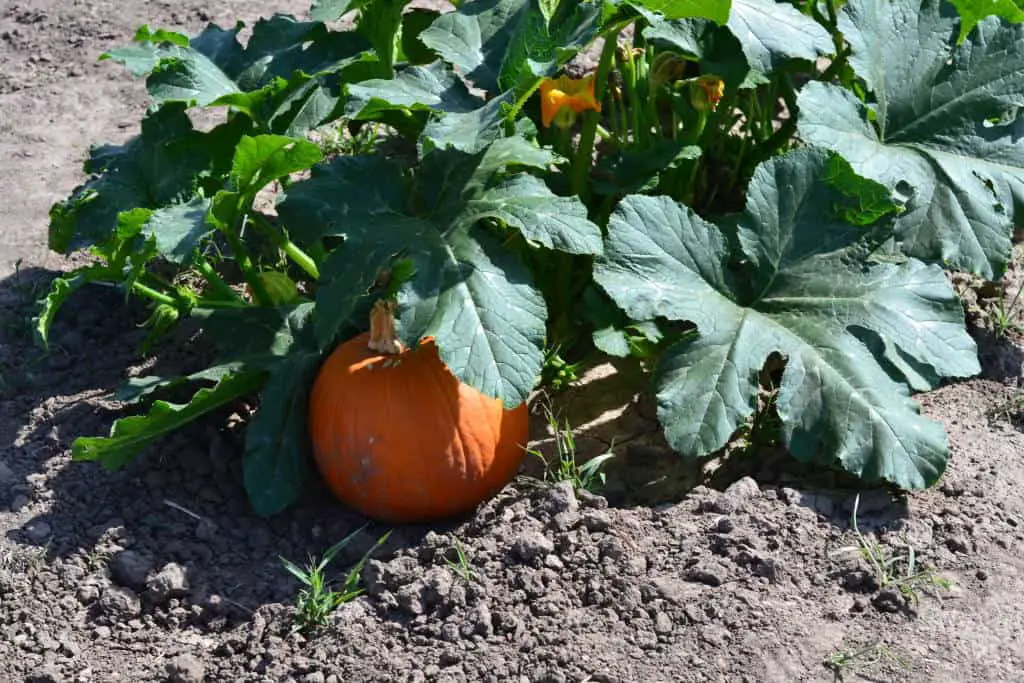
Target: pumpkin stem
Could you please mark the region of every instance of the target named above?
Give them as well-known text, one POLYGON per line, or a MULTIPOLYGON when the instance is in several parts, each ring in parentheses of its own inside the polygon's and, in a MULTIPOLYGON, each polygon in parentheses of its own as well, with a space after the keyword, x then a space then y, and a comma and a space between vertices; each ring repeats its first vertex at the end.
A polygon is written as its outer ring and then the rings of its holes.
POLYGON ((381 299, 375 302, 370 315, 370 338, 367 345, 370 349, 380 353, 393 355, 402 353, 404 349, 402 343, 398 340, 395 326, 394 307, 394 302, 381 299))

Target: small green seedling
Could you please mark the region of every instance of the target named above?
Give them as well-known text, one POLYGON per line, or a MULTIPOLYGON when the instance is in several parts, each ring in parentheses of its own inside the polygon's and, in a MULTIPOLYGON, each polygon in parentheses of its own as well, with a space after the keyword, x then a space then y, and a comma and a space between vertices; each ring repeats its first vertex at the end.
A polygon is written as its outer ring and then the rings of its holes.
POLYGON ((1005 287, 1003 287, 997 301, 991 305, 988 314, 994 336, 998 339, 1002 339, 1011 330, 1019 331, 1021 327, 1020 317, 1016 307, 1024 289, 1021 285, 1008 303, 1005 298, 1005 287))
POLYGON ((855 546, 847 546, 836 551, 836 555, 849 552, 858 552, 870 565, 874 572, 876 581, 880 589, 895 588, 908 600, 919 604, 919 590, 931 588, 934 596, 941 601, 941 596, 937 589, 942 588, 949 590, 952 582, 936 575, 933 569, 919 567, 914 548, 908 545, 906 554, 890 555, 888 550, 880 543, 868 540, 858 528, 857 515, 860 494, 856 495, 851 516, 851 526, 859 544, 855 546))
POLYGON ((870 645, 854 649, 837 650, 828 654, 824 659, 823 664, 826 668, 833 672, 833 683, 840 683, 844 680, 844 674, 849 672, 856 666, 870 666, 882 660, 887 659, 894 662, 902 668, 907 669, 907 663, 896 655, 891 649, 878 642, 870 645))
POLYGON ((553 468, 539 450, 529 449, 528 453, 538 458, 544 465, 545 480, 551 480, 555 482, 568 481, 572 482, 574 489, 592 491, 606 484, 606 475, 603 469, 607 462, 614 457, 612 448, 582 464, 577 463, 576 446, 572 428, 567 419, 560 423, 549 407, 545 409, 549 425, 554 433, 556 451, 558 459, 556 464, 553 468))
POLYGON ((445 562, 456 575, 466 583, 470 583, 476 581, 478 576, 469 563, 462 545, 458 538, 454 536, 454 542, 453 547, 456 554, 456 561, 445 557, 445 562))
POLYGON ((330 614, 339 606, 361 595, 363 590, 358 587, 362 570, 371 553, 385 543, 392 532, 385 533, 348 572, 345 576, 340 590, 334 590, 327 581, 324 570, 342 548, 348 545, 355 536, 365 529, 364 525, 341 540, 327 550, 319 561, 309 557, 305 570, 283 557, 279 557, 285 568, 303 584, 297 596, 292 631, 306 634, 313 632, 326 625, 330 614))

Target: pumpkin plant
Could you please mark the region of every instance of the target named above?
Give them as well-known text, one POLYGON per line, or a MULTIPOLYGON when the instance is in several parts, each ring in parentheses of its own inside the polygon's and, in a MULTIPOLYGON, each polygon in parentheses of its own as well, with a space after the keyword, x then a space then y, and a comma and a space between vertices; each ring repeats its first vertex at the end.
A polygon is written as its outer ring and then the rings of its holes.
POLYGON ((57 308, 75 289, 99 281, 151 303, 146 351, 159 350, 167 332, 187 320, 219 350, 214 364, 185 376, 130 379, 117 396, 140 411, 116 421, 109 436, 77 438, 72 457, 119 468, 162 435, 242 397, 260 397, 246 432, 245 487, 258 514, 278 513, 297 498, 315 464, 338 496, 372 515, 406 520, 462 512, 506 481, 519 461, 526 401, 541 380, 563 386, 577 362, 605 355, 629 357, 649 368, 667 441, 683 456, 705 456, 721 448, 754 412, 759 379, 770 358, 782 357, 776 404, 783 440, 795 457, 911 489, 931 485, 941 476, 948 454, 944 430, 921 415, 910 394, 978 371, 976 351, 942 267, 948 265, 998 279, 1008 263, 1016 212, 1024 205, 1024 148, 1020 143, 1024 31, 1006 4, 937 0, 467 0, 448 13, 408 9, 404 0, 317 0, 306 22, 282 14, 257 22, 244 45, 234 29, 210 26, 195 36, 142 27, 131 44, 104 55, 144 78, 153 101, 132 141, 94 148, 85 167, 91 178, 51 210, 50 247, 62 252, 87 248, 95 262, 56 280, 37 321, 43 341, 57 308), (201 108, 222 116, 213 129, 195 130, 190 115, 201 108), (415 384, 399 398, 386 392, 405 372, 415 384), (368 350, 365 331, 371 319, 371 338, 398 354, 368 350), (317 146, 324 135, 362 142, 317 146), (169 389, 188 391, 189 401, 170 402, 169 389), (458 404, 458 417, 433 413, 458 404))

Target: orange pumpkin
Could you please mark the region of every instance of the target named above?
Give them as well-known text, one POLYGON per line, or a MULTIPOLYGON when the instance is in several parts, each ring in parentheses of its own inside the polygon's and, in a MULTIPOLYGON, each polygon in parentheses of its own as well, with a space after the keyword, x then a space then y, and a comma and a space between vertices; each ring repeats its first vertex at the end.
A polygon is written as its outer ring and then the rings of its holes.
POLYGON ((514 478, 523 460, 529 429, 527 403, 506 411, 502 402, 460 382, 444 364, 432 339, 426 337, 415 350, 404 349, 396 339, 392 309, 381 300, 373 308, 370 331, 339 345, 320 368, 311 392, 308 421, 315 461, 328 487, 338 499, 370 517, 396 523, 433 521, 467 513, 514 478))

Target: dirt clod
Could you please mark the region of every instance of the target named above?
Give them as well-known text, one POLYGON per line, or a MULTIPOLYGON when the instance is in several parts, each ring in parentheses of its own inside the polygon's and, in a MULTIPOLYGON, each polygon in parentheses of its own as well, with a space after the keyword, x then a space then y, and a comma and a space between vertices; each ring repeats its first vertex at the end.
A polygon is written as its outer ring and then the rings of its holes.
POLYGON ((162 605, 172 598, 184 596, 189 591, 189 582, 186 569, 179 564, 172 562, 167 564, 155 575, 146 582, 146 596, 153 604, 162 605))
POLYGON ((204 679, 205 668, 200 660, 192 654, 181 654, 176 657, 166 664, 166 669, 169 680, 173 683, 202 683, 204 679))
POLYGON ((116 583, 136 591, 140 590, 145 587, 148 576, 153 567, 151 561, 134 550, 125 550, 116 554, 113 558, 110 565, 111 576, 116 583))

